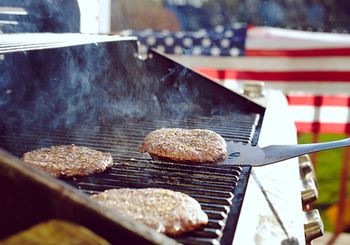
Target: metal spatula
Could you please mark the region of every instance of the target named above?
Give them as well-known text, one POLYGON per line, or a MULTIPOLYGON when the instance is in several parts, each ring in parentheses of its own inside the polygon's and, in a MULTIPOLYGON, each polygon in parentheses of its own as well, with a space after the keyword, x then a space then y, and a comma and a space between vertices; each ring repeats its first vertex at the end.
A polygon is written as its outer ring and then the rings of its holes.
POLYGON ((290 145, 274 145, 268 146, 261 148, 257 146, 246 145, 241 143, 228 142, 227 147, 229 157, 225 160, 224 164, 239 165, 262 166, 281 161, 300 156, 305 154, 331 149, 343 147, 350 146, 350 137, 342 140, 329 142, 308 144, 290 145))

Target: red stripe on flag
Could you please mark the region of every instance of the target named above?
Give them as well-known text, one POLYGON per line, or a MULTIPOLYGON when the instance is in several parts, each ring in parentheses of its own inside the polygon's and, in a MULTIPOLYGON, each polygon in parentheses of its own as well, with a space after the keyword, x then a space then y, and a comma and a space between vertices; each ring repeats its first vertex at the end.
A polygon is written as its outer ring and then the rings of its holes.
POLYGON ((270 57, 313 57, 334 56, 350 56, 350 48, 324 48, 320 49, 311 49, 299 50, 301 49, 295 50, 284 50, 276 49, 278 50, 270 49, 246 49, 245 51, 245 55, 248 56, 270 57))
POLYGON ((227 79, 250 80, 256 80, 273 82, 274 81, 282 81, 291 82, 295 81, 312 82, 322 82, 337 81, 350 82, 350 71, 280 71, 276 72, 256 71, 248 71, 226 70, 221 70, 206 68, 197 68, 196 70, 210 77, 217 79, 227 79))
POLYGON ((350 107, 350 97, 346 96, 336 95, 338 96, 329 96, 325 95, 313 96, 314 95, 307 96, 291 95, 287 95, 287 98, 290 105, 295 106, 309 106, 307 105, 314 106, 339 106, 350 107))
POLYGON ((237 79, 239 71, 233 70, 222 70, 207 68, 196 68, 196 72, 197 71, 206 75, 212 78, 217 79, 237 79))
POLYGON ((350 133, 350 123, 330 123, 310 122, 295 122, 295 123, 298 133, 311 133, 309 132, 316 133, 350 133))

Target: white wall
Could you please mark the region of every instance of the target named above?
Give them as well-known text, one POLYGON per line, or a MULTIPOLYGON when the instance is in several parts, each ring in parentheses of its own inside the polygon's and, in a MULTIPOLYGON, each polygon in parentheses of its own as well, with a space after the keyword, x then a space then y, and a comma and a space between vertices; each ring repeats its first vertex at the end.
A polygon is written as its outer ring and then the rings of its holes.
POLYGON ((80 20, 81 28, 81 32, 83 33, 102 34, 106 34, 110 33, 111 19, 111 0, 78 0, 79 5, 80 9, 81 21, 80 20))

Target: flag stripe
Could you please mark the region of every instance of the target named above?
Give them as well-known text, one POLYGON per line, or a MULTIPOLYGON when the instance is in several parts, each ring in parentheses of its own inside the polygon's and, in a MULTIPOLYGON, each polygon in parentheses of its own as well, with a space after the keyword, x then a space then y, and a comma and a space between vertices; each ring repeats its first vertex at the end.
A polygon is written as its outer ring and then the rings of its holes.
POLYGON ((313 121, 324 123, 350 123, 349 114, 349 107, 331 106, 324 106, 318 107, 309 105, 311 106, 290 106, 289 110, 291 114, 295 121, 302 122, 315 122, 313 121))
POLYGON ((287 97, 289 104, 293 106, 303 105, 324 106, 341 106, 350 107, 350 98, 349 96, 335 95, 299 95, 288 94, 287 97))
POLYGON ((225 70, 206 68, 197 68, 198 71, 216 79, 226 79, 255 80, 272 82, 275 81, 282 81, 291 82, 295 81, 312 82, 318 81, 319 82, 326 82, 335 81, 346 82, 350 82, 350 71, 275 71, 277 72, 269 71, 246 71, 226 69, 225 70))
POLYGON ((295 122, 297 128, 299 133, 311 133, 309 132, 316 133, 350 133, 350 123, 329 123, 309 122, 295 122))
POLYGON ((337 48, 348 48, 350 45, 350 34, 330 33, 314 32, 294 30, 288 30, 280 28, 266 27, 260 27, 256 26, 258 27, 248 28, 247 35, 245 45, 246 50, 278 50, 297 50, 337 48))
MULTIPOLYGON (((264 82, 264 89, 268 90, 272 89, 273 90, 277 90, 282 92, 287 96, 291 94, 293 97, 296 91, 303 91, 305 92, 298 92, 308 94, 312 93, 316 96, 325 96, 322 94, 326 91, 328 95, 329 94, 336 96, 340 93, 342 97, 348 90, 350 94, 350 82, 340 82, 332 81, 330 87, 330 83, 324 83, 326 82, 321 83, 316 81, 312 82, 293 81, 293 82, 278 81, 270 82, 264 82)), ((218 81, 231 88, 242 88, 247 80, 227 79, 215 79, 218 81)))
POLYGON ((337 56, 341 57, 350 56, 350 48, 325 48, 323 49, 303 49, 297 50, 269 49, 246 49, 245 51, 245 55, 253 57, 253 56, 264 57, 322 57, 337 56))
POLYGON ((189 67, 195 68, 199 67, 203 68, 223 70, 252 71, 284 71, 282 72, 291 71, 349 71, 350 57, 298 57, 289 58, 291 57, 241 57, 205 56, 196 56, 174 55, 172 54, 167 56, 176 61, 189 67))

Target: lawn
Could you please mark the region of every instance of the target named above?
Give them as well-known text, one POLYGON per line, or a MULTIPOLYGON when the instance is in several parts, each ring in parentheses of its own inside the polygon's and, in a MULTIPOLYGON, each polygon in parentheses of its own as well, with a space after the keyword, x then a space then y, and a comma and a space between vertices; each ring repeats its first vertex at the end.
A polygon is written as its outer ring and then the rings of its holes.
MULTIPOLYGON (((325 230, 329 231, 333 231, 334 228, 331 223, 326 214, 326 210, 337 202, 338 198, 340 174, 343 160, 344 148, 329 150, 317 153, 316 157, 315 168, 317 178, 319 185, 318 192, 319 190, 319 197, 317 202, 315 206, 320 212, 325 226, 325 230)), ((319 142, 330 141, 342 139, 348 137, 343 134, 319 134, 319 142)), ((310 143, 312 139, 312 134, 299 134, 298 141, 300 144, 305 143, 310 143)), ((348 177, 347 186, 348 191, 350 187, 350 180, 348 177)))

